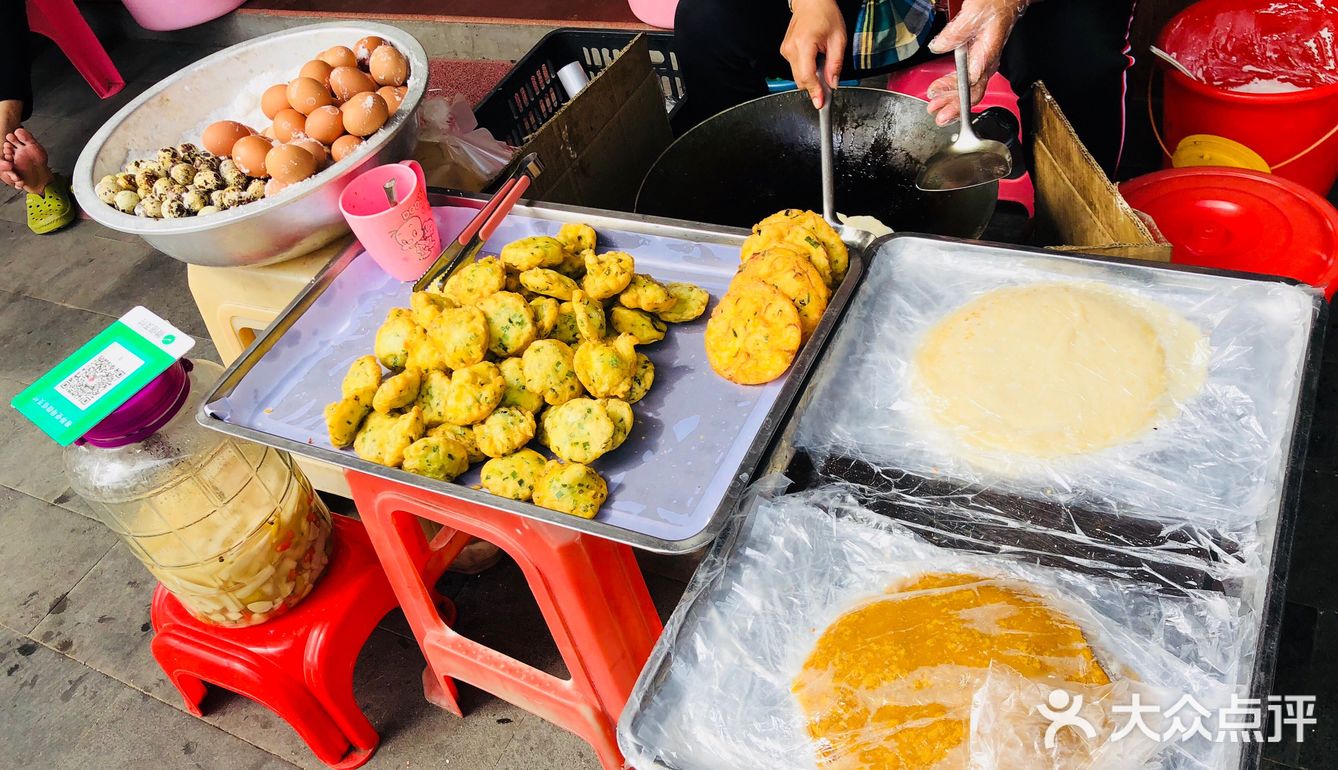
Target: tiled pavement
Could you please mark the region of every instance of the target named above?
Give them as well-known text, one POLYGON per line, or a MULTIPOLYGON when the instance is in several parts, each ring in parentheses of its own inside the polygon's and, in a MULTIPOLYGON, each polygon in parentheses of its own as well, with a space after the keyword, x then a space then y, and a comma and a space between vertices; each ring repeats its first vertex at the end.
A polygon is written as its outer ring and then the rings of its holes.
MULTIPOLYGON (((56 360, 134 304, 144 304, 200 338, 199 355, 217 359, 186 288, 185 267, 138 241, 85 220, 59 234, 36 238, 26 231, 22 198, 6 188, 0 196, 0 436, 0 597, 0 767, 39 768, 143 766, 221 768, 321 767, 286 724, 262 707, 226 693, 210 694, 203 721, 188 715, 148 653, 148 608, 152 580, 114 536, 94 520, 63 480, 58 450, 3 404, 56 360)), ((595 768, 594 756, 579 739, 490 696, 464 686, 465 720, 450 716, 423 701, 419 681, 423 661, 401 616, 392 615, 373 635, 357 664, 358 700, 384 739, 369 767, 595 768)), ((1324 361, 1291 572, 1276 692, 1317 694, 1319 725, 1306 744, 1270 746, 1266 765, 1317 768, 1338 766, 1338 600, 1333 553, 1338 532, 1338 342, 1330 343, 1324 361)), ((215 49, 163 41, 133 41, 111 47, 130 85, 105 103, 98 100, 50 45, 41 50, 35 73, 39 111, 27 125, 49 146, 56 168, 70 170, 81 147, 102 121, 152 82, 215 49)), ((459 630, 553 672, 562 666, 516 566, 506 562, 479 577, 448 577, 442 587, 460 608, 459 630)), ((675 603, 682 584, 651 576, 647 580, 664 615, 675 603)))

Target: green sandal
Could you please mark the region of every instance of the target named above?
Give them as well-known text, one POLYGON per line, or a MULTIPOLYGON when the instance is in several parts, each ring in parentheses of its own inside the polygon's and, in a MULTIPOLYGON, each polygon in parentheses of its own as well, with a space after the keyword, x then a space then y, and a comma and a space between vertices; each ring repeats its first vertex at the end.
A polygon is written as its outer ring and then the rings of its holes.
POLYGON ((31 231, 36 234, 47 234, 63 228, 73 222, 77 214, 76 209, 71 199, 68 185, 59 176, 53 175, 51 180, 46 186, 43 195, 28 194, 26 199, 27 223, 31 231))

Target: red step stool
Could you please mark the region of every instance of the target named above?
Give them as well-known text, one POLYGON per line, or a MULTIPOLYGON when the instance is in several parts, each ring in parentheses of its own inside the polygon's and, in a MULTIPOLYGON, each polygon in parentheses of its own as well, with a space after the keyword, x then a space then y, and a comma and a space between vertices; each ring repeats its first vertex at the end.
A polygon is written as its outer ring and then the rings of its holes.
POLYGON ((461 716, 453 679, 459 679, 502 698, 580 736, 592 746, 605 770, 623 770, 623 758, 616 743, 616 724, 638 676, 663 628, 630 547, 470 501, 447 497, 353 471, 345 473, 366 529, 426 660, 425 687, 430 701, 461 716), (472 536, 480 538, 506 551, 521 568, 571 677, 564 681, 456 633, 438 611, 419 564, 438 547, 457 552, 472 536), (432 519, 445 527, 429 546, 417 519, 432 519))
MULTIPOLYGON (((379 744, 379 735, 360 710, 353 695, 353 673, 358 654, 380 620, 398 604, 361 522, 334 514, 333 549, 328 567, 309 596, 288 612, 266 622, 245 628, 228 628, 205 624, 191 616, 177 599, 159 584, 153 596, 151 619, 156 632, 151 643, 152 655, 182 695, 190 712, 199 717, 207 683, 223 687, 265 705, 290 724, 321 761, 335 768, 358 768, 370 758, 379 744)), ((416 563, 428 585, 432 585, 459 551, 454 542, 416 563)), ((449 622, 454 622, 454 605, 434 592, 432 598, 449 622)))

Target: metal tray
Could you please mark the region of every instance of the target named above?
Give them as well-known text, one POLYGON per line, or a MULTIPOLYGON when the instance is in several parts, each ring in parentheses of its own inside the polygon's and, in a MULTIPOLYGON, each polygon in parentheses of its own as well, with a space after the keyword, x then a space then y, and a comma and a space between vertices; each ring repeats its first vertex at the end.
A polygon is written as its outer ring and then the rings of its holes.
MULTIPOLYGON (((860 332, 847 322, 827 344, 810 371, 808 382, 757 473, 760 482, 752 493, 744 496, 723 527, 666 626, 639 678, 619 721, 619 742, 634 740, 636 722, 669 675, 671 662, 680 654, 679 639, 687 636, 704 615, 719 610, 710 598, 722 564, 737 549, 740 530, 765 496, 804 489, 845 475, 815 462, 794 444, 805 416, 829 388, 846 389, 853 387, 846 369, 851 353, 849 339, 860 332)), ((1313 315, 1297 362, 1300 366, 1281 458, 1282 476, 1279 492, 1258 516, 1267 550, 1263 585, 1229 587, 1185 584, 1189 587, 1252 593, 1258 600, 1259 627, 1248 688, 1252 697, 1263 697, 1271 692, 1278 653, 1291 549, 1329 307, 1316 292, 1313 315)), ((1225 282, 1232 280, 1300 284, 1294 280, 1218 270, 1082 255, 1072 255, 914 235, 896 235, 880 239, 865 250, 866 263, 877 266, 893 258, 899 248, 951 246, 958 249, 1009 256, 1033 256, 1054 263, 1058 268, 1088 275, 1102 271, 1141 275, 1200 275, 1225 282)), ((1257 767, 1263 744, 1255 743, 1242 746, 1239 767, 1257 767)), ((877 290, 876 286, 864 285, 844 310, 849 316, 877 290)), ((1032 500, 1013 500, 1033 516, 1055 515, 1032 500)), ((954 544, 950 538, 936 544, 943 547, 976 548, 988 538, 964 540, 954 544)), ((1100 511, 1063 510, 1056 516, 1110 516, 1100 511)), ((995 494, 994 512, 1005 508, 1007 494, 995 494)), ((1127 578, 1114 563, 1105 573, 1108 578, 1127 578)), ((675 766, 656 761, 658 770, 683 770, 675 766)), ((866 270, 865 285, 875 278, 873 268, 866 270)), ((1039 552, 1038 564, 1048 564, 1047 553, 1039 552)), ((910 483, 934 483, 934 479, 920 479, 910 483)), ((963 497, 973 490, 958 488, 963 497)))
MULTIPOLYGON (((852 247, 849 274, 832 297, 830 309, 784 378, 764 386, 740 387, 717 377, 706 363, 702 340, 706 316, 692 323, 674 325, 664 341, 643 349, 656 366, 656 381, 648 397, 636 405, 635 429, 621 448, 593 464, 610 484, 610 497, 596 518, 587 520, 477 490, 478 468, 452 482, 443 482, 371 463, 330 445, 322 417, 323 405, 338 398, 340 381, 352 359, 372 352, 374 334, 392 306, 407 306, 409 287, 385 275, 356 243, 339 255, 223 375, 196 417, 206 427, 334 465, 662 553, 693 552, 711 541, 740 497, 864 270, 861 249, 852 247)), ((638 269, 666 280, 687 280, 706 288, 717 302, 738 266, 738 249, 748 231, 546 204, 517 206, 482 251, 494 255, 509 241, 532 234, 553 234, 563 222, 586 222, 598 231, 601 248, 627 251, 637 259, 638 269)), ((445 235, 458 232, 484 201, 475 195, 434 198, 438 226, 445 235)))

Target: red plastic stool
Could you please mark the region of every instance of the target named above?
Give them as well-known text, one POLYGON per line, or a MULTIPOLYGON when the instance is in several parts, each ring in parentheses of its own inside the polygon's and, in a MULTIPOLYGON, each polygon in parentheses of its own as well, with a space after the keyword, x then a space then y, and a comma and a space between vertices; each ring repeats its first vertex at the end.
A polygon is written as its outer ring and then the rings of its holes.
POLYGON ((453 678, 465 681, 569 730, 590 743, 605 769, 621 770, 624 760, 616 744, 615 725, 662 627, 630 547, 471 502, 441 496, 351 471, 345 473, 366 529, 426 659, 432 680, 425 683, 431 701, 460 716, 453 678), (427 547, 417 516, 439 522, 446 527, 434 540, 455 544, 473 535, 496 545, 509 554, 521 568, 572 678, 561 680, 454 632, 436 611, 429 587, 416 565, 427 547))
MULTIPOLYGON (((939 78, 954 72, 954 57, 947 55, 929 60, 916 66, 895 71, 888 77, 887 90, 923 99, 926 95, 929 85, 939 78)), ((1017 98, 1006 78, 996 72, 987 83, 986 91, 977 108, 983 109, 996 106, 1006 109, 1021 121, 1017 98)), ((1029 216, 1034 216, 1035 189, 1028 173, 1016 179, 1005 179, 1000 182, 1000 199, 1016 202, 1025 207, 1029 216)))
POLYGON ((124 88, 124 79, 72 0, 26 0, 30 31, 43 35, 55 42, 100 98, 106 99, 124 88))
MULTIPOLYGON (((290 611, 264 623, 244 628, 226 628, 204 624, 189 614, 177 599, 159 584, 154 594, 151 617, 156 632, 150 647, 156 660, 183 696, 189 711, 198 717, 206 683, 223 687, 263 704, 289 723, 322 762, 337 768, 358 768, 373 755, 380 737, 358 707, 353 694, 353 671, 359 652, 381 618, 398 605, 361 523, 335 514, 331 562, 310 595, 290 611)), ((441 548, 441 558, 417 563, 426 571, 427 585, 433 584, 454 553, 441 548)), ((454 608, 447 599, 434 595, 450 622, 454 622, 454 608)))

